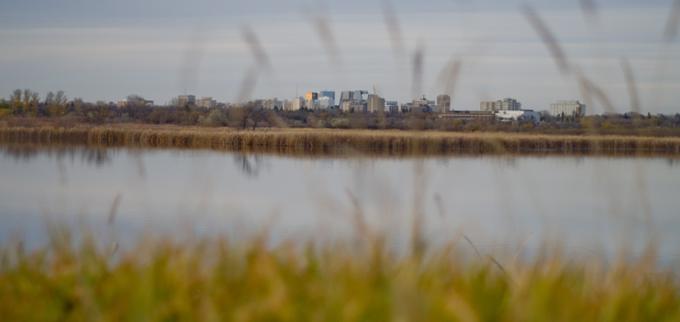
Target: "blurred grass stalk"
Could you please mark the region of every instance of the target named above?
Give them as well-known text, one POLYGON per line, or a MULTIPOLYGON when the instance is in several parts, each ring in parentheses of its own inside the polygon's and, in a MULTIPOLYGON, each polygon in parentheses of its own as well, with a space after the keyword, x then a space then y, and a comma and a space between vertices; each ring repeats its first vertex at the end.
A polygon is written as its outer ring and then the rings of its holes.
POLYGON ((565 258, 559 250, 546 248, 530 259, 474 256, 469 244, 462 239, 443 247, 418 249, 396 256, 386 245, 385 238, 374 235, 361 239, 361 243, 282 243, 276 246, 267 246, 267 235, 257 236, 248 242, 233 242, 223 238, 177 242, 172 240, 145 238, 132 247, 120 250, 114 255, 90 236, 75 242, 71 234, 62 231, 55 233, 47 246, 28 252, 21 245, 0 247, 0 315, 3 321, 205 321, 222 320, 245 321, 645 321, 680 321, 680 290, 674 275, 655 266, 654 254, 608 263, 598 257, 577 260, 565 258))

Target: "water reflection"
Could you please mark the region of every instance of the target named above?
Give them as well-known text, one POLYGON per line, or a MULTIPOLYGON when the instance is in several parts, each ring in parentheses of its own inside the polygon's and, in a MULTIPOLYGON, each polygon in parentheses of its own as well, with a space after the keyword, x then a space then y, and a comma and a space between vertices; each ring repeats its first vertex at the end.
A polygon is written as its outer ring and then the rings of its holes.
POLYGON ((86 163, 92 165, 99 167, 106 165, 112 161, 112 155, 117 149, 108 148, 86 147, 64 146, 53 146, 49 147, 33 145, 0 145, 0 153, 3 158, 9 158, 18 161, 29 161, 41 155, 45 155, 50 158, 60 161, 67 159, 73 160, 77 158, 86 163))
POLYGON ((80 147, 43 148, 28 146, 2 146, 0 153, 0 243, 15 231, 27 231, 30 237, 40 239, 45 219, 73 222, 75 217, 118 227, 125 232, 190 230, 200 234, 240 234, 249 227, 256 232, 272 221, 271 214, 279 214, 271 233, 280 239, 309 237, 321 240, 332 239, 352 234, 358 223, 367 231, 387 232, 395 236, 396 244, 408 240, 415 214, 422 214, 422 221, 415 222, 423 229, 423 239, 429 243, 447 242, 463 233, 483 251, 526 242, 539 247, 539 239, 558 236, 568 241, 575 250, 605 248, 612 251, 625 240, 639 248, 654 234, 666 259, 680 252, 680 224, 678 191, 680 176, 676 159, 585 157, 497 157, 375 158, 363 157, 341 158, 308 158, 186 150, 92 149, 80 147))
MULTIPOLYGON (((262 153, 223 152, 204 150, 177 150, 167 149, 163 150, 128 148, 102 147, 91 147, 71 145, 55 145, 51 146, 24 144, 0 144, 0 156, 17 161, 29 161, 41 155, 56 160, 79 160, 98 167, 110 164, 115 155, 123 151, 137 159, 139 174, 143 176, 146 170, 142 160, 144 155, 156 151, 170 151, 176 155, 191 155, 203 153, 214 153, 232 156, 237 167, 246 175, 257 177, 266 166, 266 159, 277 155, 262 153)), ((482 159, 491 160, 494 165, 503 168, 514 168, 518 159, 529 157, 536 159, 569 160, 567 162, 581 162, 588 159, 629 159, 644 160, 649 159, 664 160, 669 167, 677 167, 680 163, 680 158, 670 157, 661 157, 641 156, 637 157, 623 156, 574 156, 552 155, 532 155, 528 156, 518 155, 503 156, 491 155, 472 155, 430 156, 415 156, 395 157, 362 155, 358 154, 350 156, 292 156, 280 155, 284 158, 293 158, 303 160, 314 160, 320 163, 349 162, 353 163, 357 162, 362 165, 368 165, 385 160, 431 160, 447 167, 453 159, 482 159)))
POLYGON ((252 177, 257 177, 260 173, 260 171, 265 167, 264 158, 260 155, 251 155, 239 153, 234 153, 234 160, 236 164, 245 175, 252 177))

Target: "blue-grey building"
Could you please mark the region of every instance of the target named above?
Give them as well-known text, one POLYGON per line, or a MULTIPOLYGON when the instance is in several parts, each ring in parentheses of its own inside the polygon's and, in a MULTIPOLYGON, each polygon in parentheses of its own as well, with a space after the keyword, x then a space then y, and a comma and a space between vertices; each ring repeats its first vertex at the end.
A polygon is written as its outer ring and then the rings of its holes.
POLYGON ((330 106, 334 106, 335 104, 335 91, 325 90, 326 91, 321 91, 319 94, 319 98, 327 97, 329 100, 330 106))

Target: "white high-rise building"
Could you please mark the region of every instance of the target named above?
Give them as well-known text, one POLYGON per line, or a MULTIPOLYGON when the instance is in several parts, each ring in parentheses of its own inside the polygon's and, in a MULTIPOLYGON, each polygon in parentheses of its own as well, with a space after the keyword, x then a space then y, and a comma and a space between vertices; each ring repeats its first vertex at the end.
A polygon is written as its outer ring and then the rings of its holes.
POLYGON ((436 99, 436 112, 440 113, 444 113, 449 112, 449 111, 451 107, 451 99, 450 95, 442 94, 443 95, 438 95, 436 99))
POLYGON ((550 115, 557 117, 564 115, 565 116, 584 116, 586 112, 586 105, 577 100, 561 100, 551 104, 550 115))
POLYGON ((480 104, 480 110, 482 111, 495 112, 503 110, 521 110, 521 103, 514 99, 510 98, 506 98, 502 100, 492 101, 482 101, 480 104))
POLYGON ((371 113, 381 113, 385 111, 385 99, 375 94, 369 94, 368 97, 367 107, 367 111, 371 113))
POLYGON ((293 98, 289 103, 287 110, 294 111, 296 111, 302 109, 304 106, 304 99, 301 97, 295 97, 297 98, 293 98))
POLYGON ((325 96, 321 96, 318 100, 318 105, 320 109, 327 109, 332 107, 333 106, 332 99, 329 97, 325 96))
MULTIPOLYGON (((335 101, 335 91, 325 90, 320 92, 319 93, 319 100, 321 100, 324 98, 326 98, 328 102, 327 106, 330 107, 334 106, 336 104, 335 101)), ((324 104, 320 104, 322 105, 322 109, 324 104)))

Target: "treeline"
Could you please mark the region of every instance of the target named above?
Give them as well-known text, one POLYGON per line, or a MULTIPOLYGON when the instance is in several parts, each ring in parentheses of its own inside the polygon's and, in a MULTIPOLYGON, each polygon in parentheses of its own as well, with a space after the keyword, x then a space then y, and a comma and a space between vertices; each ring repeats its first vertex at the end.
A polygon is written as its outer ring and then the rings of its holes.
POLYGON ((85 103, 82 99, 68 99, 63 91, 50 92, 41 100, 39 93, 28 90, 14 90, 9 99, 0 99, 0 116, 7 125, 29 125, 37 120, 67 126, 82 123, 95 124, 118 123, 169 124, 179 125, 219 127, 224 126, 241 129, 250 129, 275 127, 282 128, 386 129, 458 131, 467 132, 490 131, 527 132, 573 134, 638 134, 658 136, 680 136, 680 114, 670 115, 659 115, 629 113, 588 116, 579 118, 567 117, 552 117, 545 115, 542 122, 520 121, 510 122, 491 119, 455 119, 443 118, 437 113, 346 113, 334 109, 317 111, 286 111, 265 109, 261 101, 252 101, 244 104, 205 108, 194 106, 153 106, 145 104, 146 100, 136 95, 131 95, 126 106, 121 106, 108 102, 85 103))

